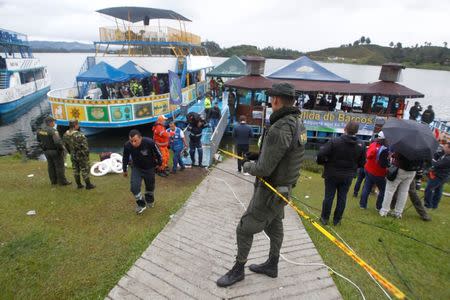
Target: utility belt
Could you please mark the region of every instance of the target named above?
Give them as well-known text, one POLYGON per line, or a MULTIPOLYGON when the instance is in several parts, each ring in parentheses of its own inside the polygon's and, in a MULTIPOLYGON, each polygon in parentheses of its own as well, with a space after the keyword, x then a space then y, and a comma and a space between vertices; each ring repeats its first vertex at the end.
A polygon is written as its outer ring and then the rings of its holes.
POLYGON ((188 135, 192 138, 193 137, 201 137, 202 135, 202 133, 198 134, 192 134, 188 135))

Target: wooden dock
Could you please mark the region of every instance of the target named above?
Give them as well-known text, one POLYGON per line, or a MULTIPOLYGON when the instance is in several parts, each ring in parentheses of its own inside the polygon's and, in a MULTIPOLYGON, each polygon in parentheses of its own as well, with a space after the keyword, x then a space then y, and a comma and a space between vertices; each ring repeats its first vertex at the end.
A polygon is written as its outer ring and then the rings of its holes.
MULTIPOLYGON (((216 280, 233 266, 236 253, 236 226, 244 210, 239 201, 246 205, 251 197, 254 185, 241 179, 254 180, 252 176, 245 176, 236 172, 236 160, 229 159, 217 166, 223 169, 235 173, 237 177, 213 167, 210 173, 196 189, 183 207, 153 241, 131 268, 110 292, 106 299, 259 299, 342 299, 325 266, 294 265, 280 258, 278 278, 273 279, 261 274, 255 274, 246 268, 246 279, 228 288, 220 288, 216 286, 216 280)), ((281 252, 287 259, 300 263, 324 263, 296 213, 287 206, 284 222, 285 236, 281 252)), ((262 233, 255 236, 247 265, 254 263, 260 263, 266 260, 269 252, 269 241, 262 233)), ((144 212, 152 214, 151 209, 144 212)))

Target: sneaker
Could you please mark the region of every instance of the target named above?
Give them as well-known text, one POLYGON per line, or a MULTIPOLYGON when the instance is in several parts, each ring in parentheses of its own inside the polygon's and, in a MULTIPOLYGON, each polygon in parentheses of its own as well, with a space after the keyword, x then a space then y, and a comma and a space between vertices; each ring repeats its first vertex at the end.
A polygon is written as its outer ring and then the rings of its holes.
POLYGON ((187 168, 185 166, 181 166, 180 169, 180 171, 183 171, 187 168))
POLYGON ((360 209, 365 210, 368 208, 366 207, 364 207, 360 206, 360 209))
POLYGON ((149 208, 153 208, 155 206, 155 202, 149 202, 145 204, 147 205, 146 206, 149 208))
POLYGON ((198 167, 203 168, 205 168, 205 166, 201 164, 199 164, 198 167))
POLYGON ((388 213, 379 212, 379 215, 382 217, 387 217, 388 213))
POLYGON ((246 172, 244 172, 243 175, 248 176, 250 176, 250 174, 246 172))
POLYGON ((336 226, 340 225, 341 223, 341 221, 339 220, 337 221, 333 220, 333 225, 336 226))
POLYGON ((397 219, 402 219, 402 214, 395 214, 394 212, 393 217, 397 219))
POLYGON ((138 205, 137 205, 135 209, 136 214, 138 214, 138 215, 143 213, 143 211, 148 207, 144 206, 142 207, 138 205))

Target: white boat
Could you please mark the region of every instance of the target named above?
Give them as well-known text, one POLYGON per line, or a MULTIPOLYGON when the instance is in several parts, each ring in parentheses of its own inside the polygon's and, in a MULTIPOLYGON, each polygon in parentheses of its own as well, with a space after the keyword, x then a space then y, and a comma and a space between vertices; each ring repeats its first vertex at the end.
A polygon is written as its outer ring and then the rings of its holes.
POLYGON ((187 32, 185 22, 191 21, 174 11, 141 7, 114 7, 100 10, 98 12, 114 19, 115 26, 107 27, 100 27, 100 39, 94 42, 96 49, 96 56, 88 56, 77 77, 75 86, 50 91, 48 95, 53 115, 58 125, 67 126, 70 119, 77 119, 87 134, 110 128, 127 127, 151 123, 155 121, 159 115, 174 117, 179 113, 181 107, 188 107, 207 91, 206 72, 213 68, 213 64, 206 50, 201 44, 200 36, 187 32), (174 82, 169 80, 169 71, 174 72, 179 81, 182 96, 179 104, 170 100, 169 86, 174 82), (142 93, 133 95, 127 87, 131 88, 130 79, 141 83, 144 88, 142 93), (177 23, 178 29, 168 26, 160 26, 160 20, 177 23), (134 22, 143 22, 143 26, 136 26, 134 22), (158 87, 150 80, 157 80, 158 87))
POLYGON ((27 36, 16 32, 0 29, 0 115, 12 113, 28 105, 36 100, 41 99, 50 89, 50 79, 46 67, 42 65, 39 59, 33 57, 32 50, 28 43, 27 36))

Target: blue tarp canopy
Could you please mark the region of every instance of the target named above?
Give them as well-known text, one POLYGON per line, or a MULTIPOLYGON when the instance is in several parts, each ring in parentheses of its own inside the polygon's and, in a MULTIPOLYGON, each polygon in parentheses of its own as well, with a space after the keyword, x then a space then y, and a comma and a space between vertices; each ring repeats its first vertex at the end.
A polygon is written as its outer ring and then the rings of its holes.
POLYGON ((127 81, 131 79, 130 75, 119 70, 104 62, 101 62, 91 67, 89 70, 88 70, 81 74, 76 77, 77 82, 93 82, 97 83, 108 84, 127 81))
POLYGON ((141 79, 147 77, 148 77, 152 74, 146 70, 133 62, 134 61, 129 60, 128 62, 121 66, 118 70, 119 70, 129 75, 131 78, 136 79, 141 79))
POLYGON ((304 55, 288 65, 281 68, 266 77, 274 79, 284 79, 299 80, 316 81, 339 82, 350 82, 350 81, 335 74, 321 66, 304 55))

